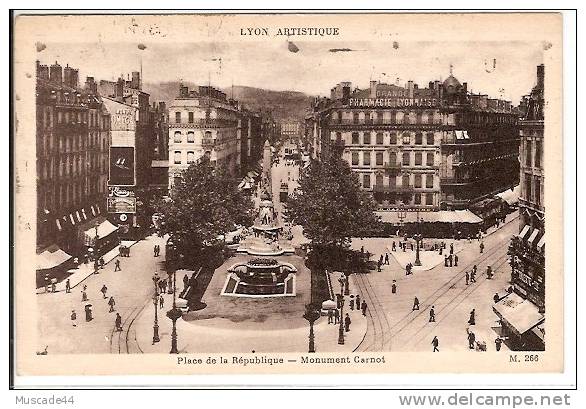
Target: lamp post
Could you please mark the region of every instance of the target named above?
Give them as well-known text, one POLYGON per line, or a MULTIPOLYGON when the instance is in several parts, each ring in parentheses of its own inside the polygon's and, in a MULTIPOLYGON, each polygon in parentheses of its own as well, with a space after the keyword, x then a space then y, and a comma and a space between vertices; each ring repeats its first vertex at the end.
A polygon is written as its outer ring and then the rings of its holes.
POLYGON ((153 345, 158 342, 160 341, 158 330, 159 329, 158 322, 158 286, 159 278, 157 273, 155 271, 155 274, 152 279, 153 279, 155 290, 153 297, 153 301, 155 314, 153 329, 153 339, 152 341, 153 345))
POLYGON ((338 344, 340 345, 344 345, 344 326, 343 319, 344 321, 343 310, 345 300, 342 296, 340 304, 340 316, 339 325, 338 344))
POLYGON ((178 354, 177 344, 177 340, 176 321, 181 318, 182 314, 181 310, 176 307, 176 271, 173 271, 173 308, 166 313, 167 317, 172 320, 171 348, 170 354, 178 354))
POLYGON ((420 233, 418 233, 413 236, 413 237, 416 242, 416 258, 414 264, 416 266, 421 266, 420 255, 420 244, 421 238, 422 238, 420 233))
POLYGON ((303 317, 308 321, 310 325, 309 340, 308 353, 315 353, 315 344, 314 340, 315 340, 314 330, 313 326, 315 321, 320 317, 320 313, 316 308, 314 304, 310 303, 305 305, 305 313, 303 317))

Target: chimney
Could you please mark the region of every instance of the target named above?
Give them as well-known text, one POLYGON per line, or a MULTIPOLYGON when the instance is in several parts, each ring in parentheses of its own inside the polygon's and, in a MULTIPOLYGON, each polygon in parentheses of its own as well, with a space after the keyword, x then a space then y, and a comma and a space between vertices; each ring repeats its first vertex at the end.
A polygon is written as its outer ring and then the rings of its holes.
POLYGON ((77 89, 79 84, 77 83, 79 82, 78 75, 78 70, 73 68, 66 65, 66 66, 63 71, 63 80, 64 84, 72 88, 73 88, 77 89))
POLYGON ((49 69, 47 65, 42 65, 37 59, 37 79, 49 80, 49 69))
POLYGON ((50 66, 49 79, 52 82, 56 84, 62 84, 63 76, 62 72, 62 68, 56 61, 55 64, 54 64, 50 66))
POLYGON ((121 76, 117 81, 117 82, 115 86, 115 95, 114 95, 116 99, 121 98, 123 97, 124 93, 124 80, 121 76))
POLYGON ((462 90, 464 91, 461 91, 465 94, 467 94, 467 82, 464 82, 462 85, 462 90))
POLYGON ((346 83, 342 88, 342 102, 344 105, 348 104, 348 101, 350 97, 351 89, 351 83, 346 83))
POLYGON ((409 80, 407 84, 408 92, 408 98, 413 98, 413 96, 414 84, 412 80, 409 80))
POLYGON ((544 89, 544 64, 541 64, 537 66, 537 87, 540 89, 544 89))
POLYGON ((428 85, 428 88, 431 90, 435 89, 434 86, 434 82, 432 81, 430 81, 428 85))
POLYGON ((370 80, 370 98, 376 98, 377 81, 370 80))
POLYGON ((94 79, 94 77, 86 77, 86 81, 85 86, 88 91, 94 94, 97 94, 97 84, 94 79))
POLYGON ((132 73, 131 88, 139 90, 141 89, 140 78, 140 73, 137 71, 133 71, 132 73))

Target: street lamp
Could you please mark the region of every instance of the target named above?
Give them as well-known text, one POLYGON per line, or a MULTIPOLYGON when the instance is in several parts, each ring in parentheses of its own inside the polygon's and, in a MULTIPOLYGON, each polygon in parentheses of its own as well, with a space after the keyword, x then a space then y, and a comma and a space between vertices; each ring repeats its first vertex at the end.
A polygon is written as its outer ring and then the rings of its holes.
POLYGON ((153 345, 158 342, 160 341, 158 330, 159 329, 158 322, 158 287, 159 277, 156 271, 152 279, 154 283, 155 291, 153 296, 153 300, 155 315, 153 329, 153 342, 152 340, 153 345))
POLYGON ((177 339, 176 322, 182 315, 182 311, 176 307, 176 272, 174 269, 173 274, 173 308, 166 313, 167 317, 172 320, 171 348, 170 354, 178 354, 177 343, 177 339))
POLYGON ((343 297, 341 297, 340 304, 340 316, 339 325, 338 344, 340 345, 344 345, 344 325, 343 321, 344 321, 343 311, 344 303, 345 301, 343 297))
POLYGON ((414 235, 413 238, 416 242, 416 258, 414 264, 416 266, 421 266, 420 255, 420 242, 422 238, 421 234, 419 233, 418 233, 414 235))
POLYGON ((305 305, 305 313, 303 317, 309 322, 310 326, 309 338, 309 342, 308 353, 315 353, 315 345, 314 341, 315 339, 313 326, 315 321, 320 317, 320 313, 312 303, 305 305))

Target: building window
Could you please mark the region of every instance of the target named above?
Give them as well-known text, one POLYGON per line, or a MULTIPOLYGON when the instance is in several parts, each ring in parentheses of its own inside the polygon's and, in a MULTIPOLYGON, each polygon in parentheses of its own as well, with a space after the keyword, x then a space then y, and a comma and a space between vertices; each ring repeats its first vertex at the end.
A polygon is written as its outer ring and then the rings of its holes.
POLYGON ((534 191, 535 198, 534 203, 538 205, 539 206, 541 206, 541 183, 539 177, 540 176, 535 176, 534 181, 534 191))
POLYGON ((422 175, 418 174, 417 173, 414 177, 414 187, 417 188, 421 188, 422 186, 422 175))
POLYGON ((405 145, 409 145, 410 143, 410 134, 408 132, 404 132, 402 135, 402 144, 405 145))
POLYGON ((414 204, 419 205, 421 204, 421 194, 419 193, 415 193, 414 198, 414 204))
POLYGON ((432 112, 428 112, 427 116, 427 120, 428 124, 433 124, 434 120, 434 113, 432 112))
POLYGON ((174 143, 181 143, 182 141, 182 136, 180 131, 175 131, 174 136, 174 143))
POLYGON ((428 152, 426 155, 426 165, 429 166, 433 166, 434 164, 434 153, 432 152, 428 152))
POLYGON ((408 188, 409 186, 409 176, 410 175, 406 174, 402 176, 402 187, 404 188, 408 188))
POLYGON ((371 183, 370 174, 367 174, 363 175, 363 187, 365 188, 369 188, 371 187, 371 183))
POLYGON ((397 163, 397 156, 395 152, 390 152, 389 155, 389 164, 392 165, 396 165, 397 163))
POLYGON ((531 140, 527 140, 526 143, 526 165, 527 167, 531 167, 532 165, 532 142, 531 140))
POLYGON ((423 143, 423 137, 422 133, 418 132, 415 135, 415 144, 418 145, 422 145, 423 143))
POLYGON ((181 152, 179 151, 175 151, 174 156, 174 164, 181 164, 181 152))
POLYGON ((426 197, 425 202, 426 205, 433 205, 433 195, 432 193, 428 193, 424 196, 426 197))
POLYGON ((340 143, 342 140, 342 136, 341 132, 336 132, 336 142, 340 143))
POLYGON ((427 174, 426 177, 426 188, 433 188, 433 181, 434 177, 433 174, 427 174))
POLYGON ((175 112, 175 123, 181 123, 181 112, 175 112))
POLYGON ((541 167, 542 157, 543 152, 542 145, 543 144, 541 140, 536 140, 535 145, 535 152, 534 165, 537 169, 541 167))
POLYGON ((391 123, 393 124, 397 122, 396 119, 396 113, 395 111, 391 111, 390 122, 391 123))
POLYGON ((189 131, 187 134, 187 142, 190 143, 194 143, 195 141, 194 133, 193 131, 189 131))
POLYGON ((434 145, 434 133, 430 132, 426 134, 426 144, 429 145, 434 145))
POLYGON ((381 132, 380 132, 376 134, 376 144, 381 145, 384 143, 383 133, 381 132))
POLYGON ((354 124, 358 124, 359 122, 359 113, 355 112, 353 114, 353 122, 354 124))
POLYGON ((353 132, 352 135, 352 144, 354 144, 356 145, 360 143, 359 140, 359 133, 357 132, 353 132))
POLYGON ((403 123, 406 124, 410 124, 410 121, 409 114, 407 111, 404 115, 403 119, 403 123))
POLYGON ((188 151, 187 154, 187 163, 189 164, 195 162, 195 157, 194 152, 190 151, 188 151))
POLYGON ((416 152, 415 155, 415 165, 417 166, 421 166, 422 164, 422 153, 420 152, 416 152))
POLYGON ((396 145, 397 143, 397 136, 395 132, 391 132, 390 135, 390 139, 389 143, 392 145, 396 145))
POLYGON ((527 174, 525 176, 525 197, 528 201, 532 201, 531 198, 532 200, 531 192, 532 194, 531 183, 531 175, 527 174))
POLYGON ((410 164, 410 153, 408 152, 404 152, 403 154, 403 158, 402 163, 404 166, 409 166, 410 164))
POLYGON ((383 186, 383 175, 381 174, 377 174, 375 178, 375 182, 376 186, 383 186))
POLYGON ((379 165, 383 165, 383 152, 376 152, 376 165, 381 166, 379 165))
POLYGON ((359 165, 359 153, 357 152, 352 152, 352 165, 357 166, 359 165))
POLYGON ((367 145, 371 144, 371 136, 369 132, 365 132, 363 136, 363 142, 366 146, 367 145))
POLYGON ((363 153, 363 165, 367 166, 370 165, 371 153, 368 151, 364 152, 363 153))
POLYGON ((194 123, 194 112, 188 112, 188 122, 190 123, 194 123))
POLYGON ((417 112, 416 117, 416 122, 417 124, 421 124, 423 122, 422 119, 422 114, 421 112, 417 112))

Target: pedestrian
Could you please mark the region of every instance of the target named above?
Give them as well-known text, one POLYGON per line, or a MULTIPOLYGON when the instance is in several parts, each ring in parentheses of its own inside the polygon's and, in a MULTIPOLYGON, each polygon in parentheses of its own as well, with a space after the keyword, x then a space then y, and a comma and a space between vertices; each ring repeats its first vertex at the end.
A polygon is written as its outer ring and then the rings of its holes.
POLYGON ((470 313, 470 315, 468 323, 470 325, 475 325, 475 309, 472 309, 470 313))
POLYGON ((87 323, 93 319, 92 312, 92 308, 91 304, 86 304, 84 308, 85 310, 85 317, 87 323))
POLYGON ((436 322, 435 311, 434 306, 432 306, 429 312, 429 322, 436 322))
POLYGON ((380 259, 377 262, 377 270, 378 272, 382 271, 381 268, 382 263, 380 259))
POLYGON ((477 272, 477 265, 473 265, 473 268, 472 269, 475 275, 477 272))
POLYGON ((440 246, 439 249, 439 255, 442 255, 443 253, 443 246, 440 246))
POLYGON ((76 323, 77 315, 75 311, 76 310, 72 310, 70 318, 71 318, 73 328, 74 327, 78 326, 77 325, 76 323))
POLYGON ((446 254, 444 257, 444 263, 445 267, 448 267, 448 257, 446 254))
POLYGON ((466 285, 469 285, 470 275, 468 271, 467 270, 465 275, 466 285))
POLYGON ((396 244, 394 240, 392 243, 392 251, 396 251, 396 244))
POLYGON ((82 302, 88 301, 86 290, 84 290, 86 289, 82 290, 82 302))
POLYGON ((120 262, 120 261, 118 258, 115 262, 115 268, 114 272, 121 271, 120 262))
POLYGON ((115 301, 113 297, 114 296, 111 296, 108 302, 108 305, 110 306, 109 313, 114 312, 115 301))
POLYGON ((414 299, 412 310, 412 311, 419 310, 420 308, 420 303, 417 296, 415 296, 414 299))
POLYGON ((476 272, 477 271, 473 270, 470 276, 470 282, 472 283, 476 283, 476 272))
POLYGON ((495 343, 496 351, 500 351, 502 344, 503 340, 499 337, 498 336, 495 340, 495 343))
POLYGON ((450 254, 451 256, 454 252, 454 247, 453 243, 450 243, 450 254))
POLYGON ((100 269, 104 269, 105 263, 104 258, 102 257, 100 257, 99 262, 100 269))
POLYGON ((403 244, 402 242, 402 248, 403 252, 406 252, 406 244, 408 244, 404 242, 403 244))
POLYGON ((379 265, 382 265, 384 261, 384 256, 381 254, 379 258, 379 265))
POLYGON ((500 299, 499 295, 500 294, 496 293, 495 294, 493 297, 493 299, 494 303, 498 303, 500 299))
POLYGON ((116 314, 115 323, 116 331, 121 332, 122 330, 122 318, 119 313, 116 314))
POLYGON ((98 272, 99 266, 99 262, 97 258, 95 259, 94 260, 94 270, 96 274, 100 273, 98 272))
POLYGON ((153 253, 154 257, 157 257, 157 245, 154 245, 153 249, 153 253))
POLYGON ((52 278, 54 279, 51 279, 51 292, 54 293, 56 292, 56 278, 52 278))
POLYGON ((159 298, 159 308, 162 309, 163 309, 164 303, 164 298, 162 294, 159 298))
POLYGON ((493 275, 493 274, 491 266, 487 266, 486 277, 488 279, 492 279, 493 275))
POLYGON ((50 280, 49 275, 47 272, 44 277, 44 285, 45 293, 47 293, 49 292, 49 288, 50 280))
POLYGON ((104 284, 101 289, 100 291, 102 292, 104 300, 105 299, 107 298, 106 294, 107 292, 107 288, 105 284, 104 284))
POLYGON ((348 332, 350 331, 350 328, 351 320, 348 313, 346 313, 346 315, 344 319, 345 331, 348 332))
POLYGON ((389 256, 388 252, 386 253, 385 254, 384 263, 385 265, 389 265, 389 256))
POLYGON ((328 324, 334 323, 333 322, 333 311, 334 310, 330 309, 328 311, 328 324))
POLYGON ((451 253, 448 257, 449 265, 449 267, 452 267, 453 265, 453 256, 451 253))
POLYGON ((353 295, 351 295, 350 298, 349 305, 351 310, 354 310, 354 303, 355 303, 353 295))
POLYGON ((458 257, 455 253, 454 258, 454 264, 457 268, 458 264, 458 257))
POLYGON ((396 294, 397 290, 396 280, 393 280, 392 284, 391 289, 392 294, 396 294))
POLYGON ((338 324, 340 321, 340 311, 336 308, 334 311, 334 324, 338 324))
POLYGON ((438 350, 439 345, 439 341, 437 337, 438 336, 434 336, 434 337, 431 343, 433 346, 433 352, 439 352, 439 348, 438 350))
POLYGON ((66 281, 65 290, 66 288, 66 293, 70 293, 71 291, 70 281, 69 277, 66 281))
POLYGON ((357 295, 356 296, 356 305, 358 309, 361 304, 361 299, 359 294, 357 295))
POLYGON ((475 334, 471 331, 468 329, 467 328, 468 333, 468 337, 469 349, 475 349, 475 334))
POLYGON ((367 307, 368 307, 366 302, 367 301, 363 300, 361 305, 362 315, 365 316, 366 316, 367 307))
POLYGON ((484 244, 482 241, 480 244, 480 253, 483 253, 484 248, 484 244))
POLYGON ((185 291, 185 290, 188 286, 189 279, 187 274, 185 274, 183 278, 183 287, 184 287, 183 291, 185 291))

